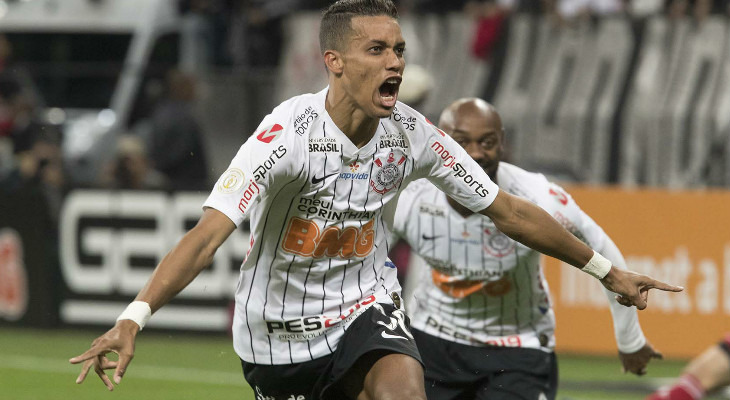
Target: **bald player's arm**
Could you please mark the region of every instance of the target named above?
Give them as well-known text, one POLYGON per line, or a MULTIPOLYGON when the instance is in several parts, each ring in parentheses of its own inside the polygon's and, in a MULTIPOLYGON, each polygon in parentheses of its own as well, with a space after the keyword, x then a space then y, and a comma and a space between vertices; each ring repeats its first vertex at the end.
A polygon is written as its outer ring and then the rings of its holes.
MULTIPOLYGON (((549 214, 539 207, 528 201, 500 190, 494 202, 480 213, 492 219, 498 229, 511 238, 527 246, 544 254, 554 257, 578 268, 582 268, 593 258, 593 250, 569 232, 549 214)), ((646 308, 648 297, 648 291, 653 288, 667 291, 680 292, 683 288, 657 281, 647 276, 638 274, 612 266, 609 272, 599 281, 609 290, 619 295, 615 299, 624 306, 630 306, 634 305, 639 309, 646 308)))

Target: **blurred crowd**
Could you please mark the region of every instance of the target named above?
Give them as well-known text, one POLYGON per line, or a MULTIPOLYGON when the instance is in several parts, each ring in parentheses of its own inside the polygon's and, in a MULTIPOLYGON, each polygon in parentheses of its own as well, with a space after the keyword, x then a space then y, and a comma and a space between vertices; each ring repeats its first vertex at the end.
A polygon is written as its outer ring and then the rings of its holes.
MULTIPOLYGON (((178 10, 182 17, 180 67, 167 72, 153 101, 147 105, 144 119, 117 133, 110 160, 99 170, 97 180, 90 186, 113 189, 207 190, 213 177, 206 157, 205 134, 193 111, 198 94, 198 77, 212 69, 271 69, 279 65, 284 38, 283 21, 292 12, 321 10, 330 0, 180 0, 178 10)), ((64 168, 62 132, 57 125, 48 122, 48 112, 31 79, 22 66, 22 61, 14 58, 11 43, 0 33, 0 191, 7 193, 35 190, 43 192, 57 215, 64 193, 70 188, 81 186, 76 182, 71 182, 64 168)), ((690 17, 700 23, 711 14, 730 15, 730 0, 416 0, 396 0, 403 15, 425 13, 463 13, 480 21, 473 41, 472 56, 488 59, 495 44, 503 33, 502 22, 512 12, 548 14, 559 24, 569 24, 575 20, 624 13, 639 18, 663 13, 673 18, 690 17)), ((422 96, 423 90, 416 89, 414 97, 422 96)), ((415 68, 413 74, 423 74, 415 68)), ((427 77, 418 82, 429 82, 427 77)), ((404 99, 408 96, 404 87, 404 99)))

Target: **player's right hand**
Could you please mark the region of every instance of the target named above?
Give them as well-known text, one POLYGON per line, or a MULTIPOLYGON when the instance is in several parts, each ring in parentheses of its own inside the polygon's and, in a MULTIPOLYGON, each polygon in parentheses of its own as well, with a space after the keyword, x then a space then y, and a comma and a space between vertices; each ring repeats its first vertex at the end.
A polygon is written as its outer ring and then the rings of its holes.
POLYGON ((78 384, 82 383, 92 367, 110 392, 115 387, 104 371, 108 369, 115 369, 113 378, 115 383, 119 384, 126 370, 134 355, 135 339, 140 327, 133 320, 119 320, 116 325, 104 334, 93 341, 90 349, 78 356, 72 358, 68 361, 73 364, 83 363, 81 371, 75 382, 78 384), (105 355, 111 352, 118 354, 118 361, 109 360, 105 355))
POLYGON ((640 310, 646 309, 648 298, 648 293, 650 289, 656 289, 664 291, 676 292, 680 292, 685 289, 683 287, 671 285, 654 279, 648 276, 625 270, 613 266, 608 274, 600 281, 607 289, 617 294, 616 299, 618 303, 626 307, 635 306, 640 310))

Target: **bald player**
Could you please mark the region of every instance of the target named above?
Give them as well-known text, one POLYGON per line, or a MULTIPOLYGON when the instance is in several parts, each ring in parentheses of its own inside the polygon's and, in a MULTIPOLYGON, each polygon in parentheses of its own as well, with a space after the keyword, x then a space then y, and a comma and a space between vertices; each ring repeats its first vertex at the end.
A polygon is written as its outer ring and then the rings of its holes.
MULTIPOLYGON (((415 303, 408 303, 413 333, 424 361, 427 397, 431 399, 554 399, 556 394, 557 368, 554 346, 555 317, 551 305, 547 283, 541 270, 539 253, 507 237, 488 216, 472 212, 424 179, 410 184, 400 196, 394 218, 394 232, 408 242, 414 251, 426 261, 431 270, 416 277, 415 303)), ((505 137, 499 114, 493 106, 481 99, 471 98, 455 101, 441 115, 439 127, 454 138, 503 191, 528 200, 544 209, 580 240, 613 261, 615 266, 626 269, 624 258, 614 243, 560 186, 550 182, 541 174, 529 172, 502 161, 505 137)), ((646 340, 640 327, 635 309, 621 306, 610 291, 606 290, 612 313, 619 354, 624 370, 640 375, 645 374, 649 359, 662 357, 646 340)))

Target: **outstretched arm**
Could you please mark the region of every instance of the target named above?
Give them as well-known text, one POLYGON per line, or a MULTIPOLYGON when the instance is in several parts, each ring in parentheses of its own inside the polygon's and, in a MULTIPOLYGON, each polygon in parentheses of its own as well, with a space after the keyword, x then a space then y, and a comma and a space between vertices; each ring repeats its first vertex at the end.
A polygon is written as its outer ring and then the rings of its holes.
MULTIPOLYGON (((613 320, 615 335, 619 352, 619 356, 624 372, 628 372, 638 375, 644 375, 647 371, 648 363, 654 358, 660 359, 663 357, 646 339, 640 326, 635 308, 621 307, 615 300, 615 294, 604 288, 608 299, 613 320)), ((605 233, 603 243, 599 250, 605 256, 613 262, 614 267, 626 270, 626 263, 623 256, 617 246, 605 233)))
MULTIPOLYGON (((167 254, 156 268, 144 288, 140 291, 135 300, 148 304, 151 312, 155 312, 189 284, 201 271, 212 263, 214 254, 219 247, 235 229, 234 223, 221 212, 209 208, 204 211, 203 215, 195 227, 183 236, 177 245, 167 254)), ((92 346, 84 353, 69 360, 72 364, 84 363, 76 382, 81 384, 92 366, 109 390, 113 390, 113 385, 103 370, 115 368, 114 381, 119 384, 134 354, 134 344, 136 336, 141 328, 135 321, 127 319, 119 319, 114 327, 92 342, 92 346), (118 361, 109 361, 105 355, 110 352, 118 353, 118 361)))
MULTIPOLYGON (((544 254, 554 257, 578 268, 584 269, 590 261, 595 260, 594 253, 589 247, 578 239, 541 208, 528 201, 500 190, 494 202, 481 213, 491 218, 498 229, 513 239, 522 243, 544 254)), ((649 277, 624 270, 612 266, 600 280, 604 287, 619 295, 615 298, 620 304, 628 307, 634 305, 641 310, 646 308, 649 289, 656 288, 662 290, 677 292, 684 289, 658 281, 649 277)))

